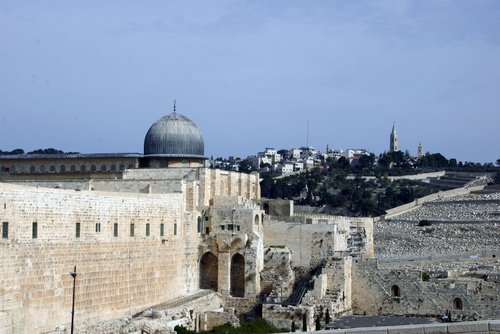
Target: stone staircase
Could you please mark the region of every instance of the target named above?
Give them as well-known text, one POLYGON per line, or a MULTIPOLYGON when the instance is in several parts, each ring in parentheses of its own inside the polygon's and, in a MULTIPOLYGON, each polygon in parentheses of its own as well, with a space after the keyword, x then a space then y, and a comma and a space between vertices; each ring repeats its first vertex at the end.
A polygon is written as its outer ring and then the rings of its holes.
MULTIPOLYGON (((214 291, 212 290, 202 290, 194 294, 179 298, 179 299, 174 300, 170 301, 151 307, 151 309, 158 310, 168 309, 171 308, 175 308, 191 302, 214 293, 214 291)), ((135 315, 136 316, 142 313, 142 312, 139 313, 135 315)))

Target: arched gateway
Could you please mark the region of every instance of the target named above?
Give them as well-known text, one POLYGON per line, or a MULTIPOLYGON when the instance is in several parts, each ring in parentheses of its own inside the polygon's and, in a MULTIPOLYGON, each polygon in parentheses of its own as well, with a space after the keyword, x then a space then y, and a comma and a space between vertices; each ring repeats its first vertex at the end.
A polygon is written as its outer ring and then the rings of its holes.
POLYGON ((217 292, 218 288, 218 258, 211 252, 206 252, 202 257, 200 261, 200 289, 211 289, 217 292))
POLYGON ((231 295, 235 297, 244 297, 245 289, 245 270, 244 257, 240 254, 236 254, 232 257, 231 262, 230 283, 230 287, 231 295))

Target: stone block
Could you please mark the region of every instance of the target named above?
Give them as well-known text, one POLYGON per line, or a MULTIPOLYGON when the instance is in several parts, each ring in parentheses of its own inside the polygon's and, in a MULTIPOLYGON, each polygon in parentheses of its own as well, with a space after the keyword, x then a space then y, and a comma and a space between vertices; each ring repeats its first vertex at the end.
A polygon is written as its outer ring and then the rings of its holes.
POLYGON ((388 334, 423 334, 424 332, 422 325, 409 325, 405 326, 395 326, 387 327, 387 330, 388 334))
POLYGON ((500 320, 490 320, 489 323, 489 330, 492 332, 500 332, 500 320))
POLYGON ((388 330, 387 327, 372 328, 368 327, 363 327, 361 328, 357 328, 346 330, 346 334, 350 333, 363 334, 388 334, 388 330))
POLYGON ((425 334, 443 334, 448 333, 446 324, 432 324, 430 325, 424 325, 422 326, 425 334))
POLYGON ((470 322, 454 323, 448 324, 447 329, 448 327, 448 333, 479 333, 483 332, 488 333, 489 329, 488 326, 488 322, 483 321, 481 322, 470 322))
POLYGON ((11 326, 11 320, 10 315, 6 314, 7 313, 0 312, 0 329, 11 326))

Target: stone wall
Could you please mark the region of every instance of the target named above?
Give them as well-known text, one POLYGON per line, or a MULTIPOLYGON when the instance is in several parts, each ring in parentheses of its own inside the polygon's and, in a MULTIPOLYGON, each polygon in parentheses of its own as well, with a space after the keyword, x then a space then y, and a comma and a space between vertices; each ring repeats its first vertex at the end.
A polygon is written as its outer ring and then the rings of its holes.
POLYGON ((498 292, 499 283, 470 278, 458 279, 432 279, 428 281, 422 281, 422 271, 405 268, 385 268, 377 267, 376 261, 359 261, 353 266, 352 279, 352 297, 353 309, 356 314, 387 315, 420 315, 439 316, 444 314, 446 310, 451 310, 453 320, 492 319, 500 317, 499 300, 498 292), (460 300, 460 308, 454 303, 456 299, 460 300))
POLYGON ((322 333, 329 334, 343 334, 354 333, 377 334, 391 334, 440 333, 471 334, 475 333, 482 334, 500 334, 500 320, 491 320, 489 321, 482 321, 468 322, 419 325, 396 326, 384 327, 369 327, 349 329, 329 330, 322 331, 322 333))
POLYGON ((159 168, 157 169, 127 169, 121 175, 103 176, 82 180, 68 179, 62 174, 57 174, 34 178, 18 178, 7 181, 16 184, 50 188, 118 192, 145 193, 152 193, 161 194, 182 191, 182 181, 190 185, 191 192, 197 194, 192 205, 210 205, 210 200, 218 196, 240 196, 247 199, 260 199, 260 189, 258 173, 249 174, 204 168, 159 168))
POLYGON ((382 219, 388 219, 414 209, 425 203, 431 202, 438 199, 446 198, 450 198, 463 195, 468 194, 472 192, 484 189, 484 186, 477 186, 475 187, 467 187, 459 188, 432 194, 427 196, 423 197, 417 199, 412 202, 390 209, 386 211, 386 215, 382 216, 382 219))
POLYGON ((363 257, 373 257, 373 218, 358 218, 322 216, 320 217, 310 217, 310 223, 303 223, 308 217, 292 217, 302 221, 301 223, 270 220, 264 220, 264 247, 277 246, 285 246, 290 249, 292 256, 292 267, 300 266, 307 267, 320 263, 323 259, 348 253, 351 247, 348 243, 352 233, 359 233, 362 244, 354 246, 360 247, 363 257))
POLYGON ((0 241, 0 312, 4 322, 7 314, 12 324, 12 333, 32 333, 52 331, 57 325, 66 324, 71 320, 72 278, 69 274, 75 265, 77 269, 76 290, 75 321, 93 320, 98 321, 135 313, 145 308, 198 289, 197 252, 197 232, 190 215, 184 212, 182 193, 158 195, 147 195, 68 191, 0 184, 0 220, 9 224, 8 238, 0 241), (33 222, 37 222, 37 236, 33 238, 33 222), (80 237, 76 235, 77 223, 80 229, 80 237), (134 227, 134 236, 130 235, 132 223, 134 227), (118 236, 113 236, 116 223, 118 236), (159 234, 163 223, 164 235, 159 234))
POLYGON ((290 330, 292 326, 292 321, 295 325, 297 330, 301 331, 303 327, 303 318, 305 315, 307 331, 311 331, 314 330, 314 316, 315 308, 312 306, 288 306, 284 307, 279 305, 267 304, 263 304, 262 317, 269 323, 275 327, 290 330))

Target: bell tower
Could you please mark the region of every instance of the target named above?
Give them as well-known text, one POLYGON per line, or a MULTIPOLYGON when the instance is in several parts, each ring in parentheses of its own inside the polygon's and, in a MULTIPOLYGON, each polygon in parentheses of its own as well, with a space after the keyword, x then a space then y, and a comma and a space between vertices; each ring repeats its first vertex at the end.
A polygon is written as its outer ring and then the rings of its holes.
POLYGON ((395 123, 393 123, 392 132, 391 130, 390 139, 390 147, 389 152, 395 152, 399 151, 398 144, 398 136, 395 129, 395 123))

